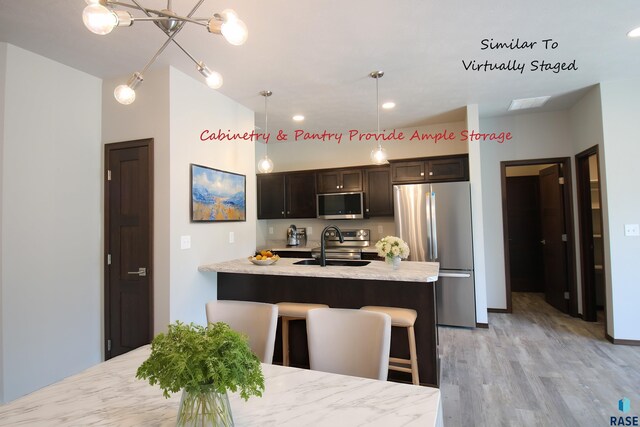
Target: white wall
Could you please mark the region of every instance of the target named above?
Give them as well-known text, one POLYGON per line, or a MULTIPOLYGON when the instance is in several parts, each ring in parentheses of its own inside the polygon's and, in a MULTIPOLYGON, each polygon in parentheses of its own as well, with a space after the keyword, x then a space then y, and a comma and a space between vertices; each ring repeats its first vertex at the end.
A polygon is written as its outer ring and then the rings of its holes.
POLYGON ((606 172, 606 182, 602 182, 603 198, 606 193, 606 214, 602 218, 609 237, 609 251, 605 246, 606 281, 611 284, 610 297, 614 309, 609 326, 609 334, 614 338, 620 340, 640 340, 640 313, 638 306, 640 295, 638 264, 640 257, 640 237, 624 237, 624 224, 640 224, 640 198, 638 194, 637 184, 640 180, 640 169, 637 164, 640 157, 640 145, 637 140, 637 123, 640 116, 640 107, 637 102, 640 97, 640 79, 601 83, 602 120, 603 124, 604 154, 601 165, 606 172))
POLYGON ((6 45, 6 71, 4 89, 4 139, 2 145, 2 323, 3 379, 4 399, 8 401, 100 362, 102 343, 102 171, 100 135, 101 97, 101 80, 12 45, 6 45))
POLYGON ((153 137, 154 144, 154 333, 164 331, 168 323, 177 321, 205 323, 204 303, 217 297, 215 273, 199 273, 196 268, 200 265, 247 256, 256 248, 255 144, 251 142, 201 142, 200 135, 204 129, 219 129, 237 131, 252 131, 254 124, 253 112, 208 87, 202 81, 170 67, 146 73, 144 82, 137 90, 136 102, 128 106, 122 106, 114 100, 112 93, 115 86, 125 80, 127 76, 104 82, 103 142, 114 142, 153 137), (247 221, 223 223, 190 223, 190 167, 191 163, 247 175, 247 221), (180 238, 183 234, 191 236, 191 249, 180 250, 180 238), (235 244, 228 243, 231 230, 235 235, 235 244))
POLYGON ((513 135, 513 140, 502 144, 486 142, 476 144, 480 150, 482 185, 483 220, 485 240, 485 257, 487 288, 487 303, 489 308, 506 309, 505 265, 503 241, 503 227, 500 170, 500 162, 504 161, 561 157, 572 157, 574 153, 567 110, 556 112, 523 114, 505 117, 487 118, 480 120, 480 131, 486 133, 508 131, 513 135))
POLYGON ((170 72, 170 165, 171 179, 170 234, 171 290, 170 295, 171 321, 180 320, 186 322, 206 323, 204 303, 217 298, 216 273, 199 273, 197 269, 199 265, 244 257, 252 254, 256 247, 256 214, 255 143, 251 141, 237 142, 201 142, 199 136, 204 129, 217 129, 252 132, 254 125, 254 113, 216 91, 210 89, 202 82, 171 67, 170 72), (220 223, 191 223, 189 207, 190 199, 190 163, 246 175, 247 221, 220 223), (180 239, 182 235, 191 235, 191 250, 180 250, 180 239), (235 243, 229 243, 229 232, 234 232, 235 243))
MULTIPOLYGON (((605 252, 609 252, 609 246, 608 231, 605 225, 608 220, 605 183, 606 179, 605 167, 603 163, 604 153, 603 140, 602 113, 600 93, 600 88, 598 84, 585 94, 569 111, 569 120, 573 141, 573 152, 577 154, 596 145, 599 145, 599 156, 600 170, 602 179, 601 190, 603 221, 603 245, 605 252)), ((575 184, 573 196, 574 210, 576 214, 575 225, 575 238, 576 256, 578 257, 577 268, 578 296, 578 312, 583 314, 582 299, 582 283, 580 253, 580 232, 578 216, 576 168, 574 166, 573 175, 573 180, 575 184)), ((609 329, 612 321, 613 308, 611 304, 610 287, 610 281, 605 277, 605 289, 607 304, 607 324, 609 329)))
POLYGON ((136 90, 136 99, 134 103, 124 106, 118 103, 113 96, 113 91, 116 86, 127 81, 127 76, 103 81, 102 94, 102 138, 103 144, 149 138, 154 138, 154 234, 153 238, 154 288, 154 332, 157 333, 165 330, 169 322, 170 288, 169 216, 170 210, 170 189, 171 181, 169 138, 169 68, 165 68, 147 72, 144 77, 144 82, 136 90))
MULTIPOLYGON (((3 177, 2 168, 0 168, 0 403, 4 402, 4 383, 3 332, 5 321, 3 317, 3 301, 2 296, 3 292, 2 271, 3 271, 2 264, 3 259, 2 252, 2 247, 3 235, 2 231, 3 193, 3 177)), ((5 103, 5 81, 7 58, 7 44, 0 42, 0 165, 3 165, 4 140, 5 130, 4 132, 5 103)))
MULTIPOLYGON (((483 185, 482 176, 482 144, 476 143, 472 143, 469 147, 469 166, 471 193, 474 264, 474 272, 476 303, 476 319, 477 323, 488 323, 487 302, 487 270, 486 266, 487 252, 487 245, 485 237, 485 205, 483 192, 487 191, 483 185)), ((479 112, 478 105, 467 105, 466 129, 470 131, 480 132, 479 112)))

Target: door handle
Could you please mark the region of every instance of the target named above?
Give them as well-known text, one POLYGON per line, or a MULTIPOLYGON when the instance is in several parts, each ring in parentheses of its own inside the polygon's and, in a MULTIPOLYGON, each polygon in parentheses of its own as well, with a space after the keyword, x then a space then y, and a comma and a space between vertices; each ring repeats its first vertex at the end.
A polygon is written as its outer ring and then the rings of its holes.
POLYGON ((544 245, 546 244, 546 240, 544 239, 539 242, 544 245))
POLYGON ((147 275, 147 269, 143 267, 141 267, 137 270, 139 271, 129 272, 126 274, 133 275, 137 275, 143 277, 147 275))

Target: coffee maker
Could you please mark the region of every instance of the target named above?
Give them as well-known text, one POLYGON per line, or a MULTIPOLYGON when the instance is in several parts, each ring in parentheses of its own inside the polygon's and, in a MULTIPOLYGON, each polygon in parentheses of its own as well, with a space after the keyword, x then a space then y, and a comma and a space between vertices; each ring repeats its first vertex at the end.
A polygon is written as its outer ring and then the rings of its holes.
POLYGON ((302 246, 306 245, 306 228, 298 228, 292 223, 287 230, 287 246, 302 246))

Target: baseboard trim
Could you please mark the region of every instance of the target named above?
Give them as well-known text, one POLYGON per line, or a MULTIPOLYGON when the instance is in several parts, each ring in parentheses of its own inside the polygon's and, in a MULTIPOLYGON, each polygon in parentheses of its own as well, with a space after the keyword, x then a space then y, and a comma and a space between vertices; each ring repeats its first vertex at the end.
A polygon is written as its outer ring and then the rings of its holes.
POLYGON ((489 308, 486 310, 491 313, 511 313, 511 311, 507 309, 489 308))
POLYGON ((489 324, 487 323, 482 323, 476 322, 476 328, 490 329, 489 328, 489 324))
POLYGON ((612 337, 607 333, 605 333, 605 336, 607 340, 616 345, 640 346, 640 340, 634 340, 616 339, 612 337))

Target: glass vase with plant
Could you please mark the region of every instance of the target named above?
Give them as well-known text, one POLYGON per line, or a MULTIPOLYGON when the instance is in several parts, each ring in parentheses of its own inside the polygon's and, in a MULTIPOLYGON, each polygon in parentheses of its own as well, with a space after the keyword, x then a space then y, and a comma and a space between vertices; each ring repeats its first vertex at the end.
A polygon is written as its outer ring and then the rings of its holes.
POLYGON ((226 391, 238 392, 245 401, 251 396, 261 396, 264 389, 264 378, 259 360, 249 348, 246 337, 233 330, 226 324, 222 322, 211 324, 207 327, 193 324, 188 325, 178 322, 170 325, 166 334, 162 333, 153 338, 150 357, 138 368, 136 378, 147 379, 151 385, 158 384, 167 398, 173 393, 183 390, 177 422, 177 426, 233 426, 233 421, 226 391))
POLYGON ((398 269, 400 260, 408 258, 410 251, 407 243, 398 237, 394 236, 386 236, 378 241, 375 246, 377 250, 378 255, 385 258, 385 261, 392 264, 394 269, 398 269))

